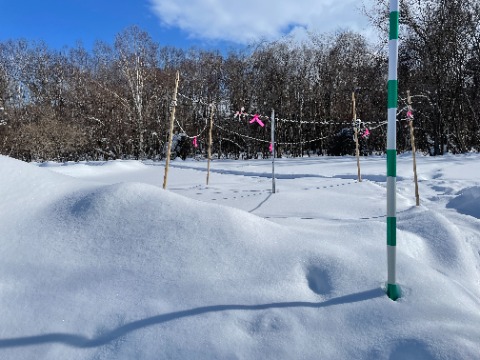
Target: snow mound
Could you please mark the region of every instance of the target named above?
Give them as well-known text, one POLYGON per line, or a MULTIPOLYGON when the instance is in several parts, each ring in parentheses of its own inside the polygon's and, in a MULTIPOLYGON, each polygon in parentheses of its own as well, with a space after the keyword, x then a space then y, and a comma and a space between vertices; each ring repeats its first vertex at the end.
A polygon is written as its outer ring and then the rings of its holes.
POLYGON ((469 215, 478 219, 480 219, 480 187, 478 186, 467 188, 462 190, 457 194, 458 196, 448 202, 447 208, 452 208, 465 215, 469 215))
MULTIPOLYGON (((316 228, 280 225, 237 209, 196 201, 145 183, 120 183, 108 185, 80 180, 0 156, 0 198, 4 199, 0 211, 0 232, 2 239, 0 258, 0 359, 138 359, 167 358, 171 359, 276 358, 402 359, 407 358, 437 359, 444 358, 469 359, 478 355, 479 321, 478 265, 460 230, 443 215, 420 209, 406 209, 399 218, 398 255, 399 281, 405 295, 396 302, 389 301, 382 289, 385 278, 385 219, 319 220, 316 228)), ((372 203, 379 201, 374 192, 367 193, 372 203)), ((370 205, 369 212, 376 211, 377 205, 370 205)))

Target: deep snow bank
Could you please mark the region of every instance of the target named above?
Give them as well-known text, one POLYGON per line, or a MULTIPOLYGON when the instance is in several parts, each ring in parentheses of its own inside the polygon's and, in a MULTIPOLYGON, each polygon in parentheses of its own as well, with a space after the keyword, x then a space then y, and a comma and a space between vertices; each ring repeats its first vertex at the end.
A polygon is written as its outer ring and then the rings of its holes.
POLYGON ((447 205, 448 208, 452 208, 463 214, 469 215, 478 219, 480 219, 480 187, 477 186, 464 189, 457 194, 458 196, 451 200, 447 205))
POLYGON ((397 302, 391 302, 383 293, 381 287, 385 277, 385 221, 319 221, 316 230, 279 225, 238 210, 191 200, 150 185, 135 183, 107 185, 84 182, 0 156, 0 198, 4 199, 0 212, 0 232, 3 238, 0 258, 0 357, 7 359, 54 358, 90 359, 213 358, 291 358, 400 359, 410 358, 435 359, 447 358, 468 359, 479 355, 479 292, 475 287, 478 271, 459 230, 443 216, 431 216, 425 209, 410 209, 399 218, 399 241, 410 245, 399 249, 399 272, 405 295, 397 302))

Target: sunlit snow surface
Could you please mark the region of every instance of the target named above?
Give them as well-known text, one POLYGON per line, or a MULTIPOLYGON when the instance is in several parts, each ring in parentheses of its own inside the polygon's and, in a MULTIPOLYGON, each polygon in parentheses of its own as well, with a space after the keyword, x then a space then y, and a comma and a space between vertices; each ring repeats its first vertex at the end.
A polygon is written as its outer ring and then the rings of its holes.
POLYGON ((206 161, 172 161, 166 191, 162 189, 165 163, 128 161, 29 164, 0 156, 0 359, 480 359, 480 154, 417 158, 421 207, 415 207, 411 153, 397 157, 397 276, 403 296, 394 303, 382 292, 386 277, 386 163, 384 157, 361 158, 362 183, 357 182, 356 160, 352 157, 318 157, 276 160, 276 193, 272 195, 271 160, 214 160, 211 165, 210 184, 206 186, 206 161))

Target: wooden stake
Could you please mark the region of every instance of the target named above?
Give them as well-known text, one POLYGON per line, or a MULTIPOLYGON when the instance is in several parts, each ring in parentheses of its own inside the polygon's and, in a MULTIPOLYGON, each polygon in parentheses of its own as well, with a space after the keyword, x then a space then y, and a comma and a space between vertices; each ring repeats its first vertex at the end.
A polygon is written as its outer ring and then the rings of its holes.
POLYGON ((208 151, 208 155, 207 170, 206 185, 208 186, 209 183, 210 169, 211 154, 212 142, 213 120, 214 110, 215 108, 213 104, 211 106, 210 122, 209 127, 209 136, 208 151))
MULTIPOLYGON (((414 180, 415 186, 415 190, 416 206, 419 206, 419 199, 418 182, 416 166, 416 152, 414 134, 413 121, 413 117, 410 117, 409 120, 410 133, 411 141, 412 152, 413 162, 414 180)), ((411 102, 410 90, 407 90, 407 97, 408 111, 410 112, 412 111, 411 102)))
POLYGON ((352 92, 353 113, 353 122, 355 133, 356 152, 357 166, 358 178, 358 182, 362 182, 360 169, 359 150, 358 131, 357 125, 356 122, 356 109, 355 92, 352 92))
POLYGON ((167 148, 166 160, 165 171, 164 176, 163 189, 166 189, 168 173, 170 159, 171 155, 171 151, 173 134, 175 114, 177 98, 179 79, 179 73, 177 70, 176 74, 175 85, 173 100, 171 113, 171 117, 169 133, 169 138, 167 148))

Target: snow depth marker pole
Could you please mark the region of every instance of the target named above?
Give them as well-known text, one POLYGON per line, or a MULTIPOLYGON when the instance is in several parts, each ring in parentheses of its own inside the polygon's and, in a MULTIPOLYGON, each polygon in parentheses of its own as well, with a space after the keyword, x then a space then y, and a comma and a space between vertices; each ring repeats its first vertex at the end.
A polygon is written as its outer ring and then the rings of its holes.
POLYGON ((177 102, 177 98, 179 79, 179 73, 177 70, 176 74, 175 85, 174 95, 172 104, 171 117, 169 135, 168 143, 167 147, 166 162, 164 176, 163 189, 166 189, 168 173, 170 159, 171 155, 171 151, 173 134, 175 115, 176 106, 177 102))
POLYGON ((397 70, 398 50, 399 20, 399 7, 398 0, 390 0, 390 11, 389 44, 388 101, 387 149, 387 250, 388 273, 386 294, 389 298, 395 301, 400 297, 400 287, 396 283, 396 120, 398 88, 397 70))
POLYGON ((360 169, 359 148, 358 131, 356 115, 356 107, 355 92, 352 92, 353 115, 353 124, 355 132, 356 153, 358 180, 358 182, 362 182, 360 169))
POLYGON ((210 124, 209 125, 209 137, 208 150, 208 154, 207 171, 206 184, 208 187, 209 182, 210 170, 211 152, 212 144, 212 138, 213 124, 214 106, 215 105, 211 104, 210 124))
POLYGON ((407 112, 407 116, 409 123, 412 152, 413 162, 413 168, 414 176, 415 190, 416 206, 419 206, 419 197, 418 182, 416 164, 416 153, 414 133, 413 122, 413 118, 414 120, 412 113, 411 101, 410 90, 407 90, 407 108, 408 108, 407 112))
POLYGON ((274 109, 272 109, 271 120, 271 136, 272 166, 272 193, 276 193, 275 182, 275 114, 274 109))

